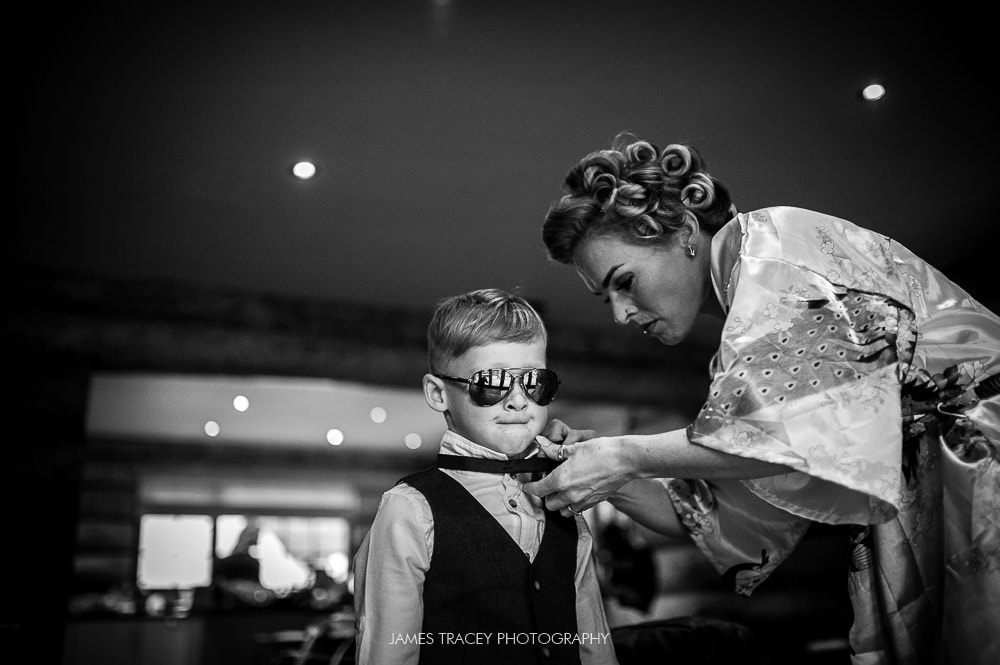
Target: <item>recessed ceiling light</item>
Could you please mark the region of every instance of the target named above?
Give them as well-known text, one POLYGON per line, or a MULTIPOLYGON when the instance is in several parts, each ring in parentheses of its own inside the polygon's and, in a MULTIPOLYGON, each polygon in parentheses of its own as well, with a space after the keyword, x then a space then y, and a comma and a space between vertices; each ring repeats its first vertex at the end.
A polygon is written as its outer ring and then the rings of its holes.
POLYGON ((880 84, 875 83, 867 86, 862 90, 862 96, 865 100, 872 101, 876 101, 882 98, 885 94, 885 88, 880 84))
POLYGON ((408 433, 404 438, 404 443, 406 447, 412 450, 420 448, 422 444, 422 439, 419 434, 413 433, 408 433))
POLYGON ((344 440, 344 435, 342 431, 334 428, 327 431, 326 438, 329 444, 334 446, 338 446, 342 444, 344 440))
POLYGON ((376 423, 384 423, 387 417, 387 413, 385 409, 381 407, 375 407, 371 409, 370 416, 371 420, 376 423))
POLYGON ((221 429, 219 425, 216 421, 210 420, 205 423, 204 427, 204 431, 207 436, 211 437, 215 437, 219 434, 221 429))
POLYGON ((246 396, 242 395, 237 395, 233 400, 233 405, 236 410, 240 412, 244 412, 248 410, 250 404, 249 400, 246 396))
POLYGON ((313 163, 306 161, 302 161, 297 163, 292 167, 292 171, 295 176, 301 179, 310 179, 316 174, 316 168, 313 163))

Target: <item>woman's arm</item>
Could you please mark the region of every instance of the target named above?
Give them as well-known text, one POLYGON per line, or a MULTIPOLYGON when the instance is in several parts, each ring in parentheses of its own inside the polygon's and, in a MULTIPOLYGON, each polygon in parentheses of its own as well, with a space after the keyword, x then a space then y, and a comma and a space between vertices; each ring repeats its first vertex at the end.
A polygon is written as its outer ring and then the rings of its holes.
POLYGON ((609 503, 637 523, 659 534, 673 538, 687 538, 688 531, 682 526, 662 482, 652 479, 637 479, 625 483, 608 499, 609 503))
MULTIPOLYGON (((641 478, 627 482, 608 498, 609 503, 641 525, 662 535, 673 538, 687 537, 688 533, 679 522, 675 511, 663 484, 657 480, 641 478)), ((539 443, 543 453, 557 460, 559 446, 548 445, 550 441, 563 445, 571 445, 597 437, 597 433, 592 430, 576 430, 559 420, 554 418, 547 426, 539 443)), ((570 512, 564 509, 564 513, 570 512)))
POLYGON ((634 472, 637 478, 661 478, 666 477, 712 479, 746 479, 778 475, 792 471, 790 467, 722 452, 688 441, 686 428, 658 434, 615 437, 620 441, 616 446, 623 465, 634 472))
MULTIPOLYGON (((560 510, 572 505, 576 511, 582 511, 608 498, 626 482, 641 478, 745 479, 778 475, 791 471, 788 467, 720 452, 689 442, 684 428, 660 434, 594 438, 567 446, 565 452, 566 461, 540 481, 526 485, 525 490, 544 498, 549 510, 560 510)), ((539 444, 547 457, 559 458, 556 444, 539 438, 539 444)))

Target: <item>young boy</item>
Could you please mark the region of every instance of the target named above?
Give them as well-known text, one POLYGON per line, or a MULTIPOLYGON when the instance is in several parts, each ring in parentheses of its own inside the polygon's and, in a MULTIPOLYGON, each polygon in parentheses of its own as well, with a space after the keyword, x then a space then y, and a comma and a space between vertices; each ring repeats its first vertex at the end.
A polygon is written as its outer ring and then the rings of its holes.
POLYGON ((443 414, 447 429, 441 440, 437 467, 406 477, 383 495, 374 521, 355 558, 355 605, 358 631, 356 651, 358 665, 430 664, 519 665, 531 663, 617 664, 592 561, 592 536, 584 519, 546 511, 541 500, 521 490, 533 472, 552 464, 537 454, 535 439, 547 422, 547 408, 560 384, 556 374, 546 368, 546 330, 537 312, 523 299, 500 290, 486 289, 451 297, 438 304, 428 328, 429 372, 422 379, 427 405, 443 414))

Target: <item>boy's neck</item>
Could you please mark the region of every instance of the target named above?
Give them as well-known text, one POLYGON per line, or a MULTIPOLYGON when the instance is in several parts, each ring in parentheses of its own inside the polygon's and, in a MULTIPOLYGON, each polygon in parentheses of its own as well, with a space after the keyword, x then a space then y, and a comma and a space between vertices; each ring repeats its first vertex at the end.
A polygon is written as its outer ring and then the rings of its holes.
MULTIPOLYGON (((450 435, 456 437, 458 440, 467 442, 485 450, 487 450, 498 455, 505 456, 510 460, 522 459, 528 456, 538 446, 534 440, 529 441, 520 451, 509 453, 497 450, 449 429, 448 431, 450 435)), ((452 445, 455 445, 454 440, 452 445)))
POLYGON ((533 450, 535 441, 531 441, 521 451, 514 453, 507 453, 509 459, 521 459, 525 457, 533 450))

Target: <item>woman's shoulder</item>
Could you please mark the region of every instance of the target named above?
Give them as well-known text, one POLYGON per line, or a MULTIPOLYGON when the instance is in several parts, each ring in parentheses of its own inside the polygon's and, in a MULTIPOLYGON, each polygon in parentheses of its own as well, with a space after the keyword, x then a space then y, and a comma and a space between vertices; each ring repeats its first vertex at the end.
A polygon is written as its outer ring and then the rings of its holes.
POLYGON ((744 218, 743 225, 748 232, 758 232, 799 235, 805 232, 813 235, 816 229, 823 227, 839 231, 867 231, 850 221, 833 215, 809 209, 792 206, 772 206, 750 211, 740 216, 744 218))
MULTIPOLYGON (((743 238, 743 254, 765 258, 782 258, 797 257, 801 254, 811 255, 818 252, 817 258, 843 254, 860 254, 861 258, 871 255, 876 248, 886 249, 890 241, 888 237, 840 217, 808 209, 790 206, 775 206, 754 210, 738 216, 743 238)), ((880 250, 878 259, 885 252, 880 250)))
POLYGON ((798 289, 805 293, 827 293, 831 284, 837 289, 851 289, 885 295, 909 307, 912 297, 898 274, 890 238, 836 216, 803 208, 788 206, 773 206, 741 214, 742 241, 740 255, 741 262, 755 260, 767 263, 772 269, 765 271, 752 271, 758 278, 783 280, 786 285, 796 283, 798 289))

